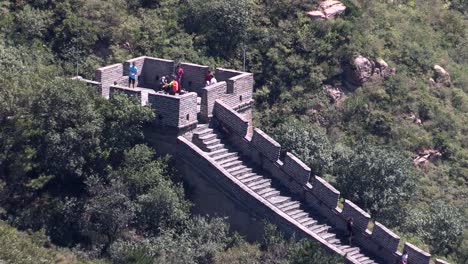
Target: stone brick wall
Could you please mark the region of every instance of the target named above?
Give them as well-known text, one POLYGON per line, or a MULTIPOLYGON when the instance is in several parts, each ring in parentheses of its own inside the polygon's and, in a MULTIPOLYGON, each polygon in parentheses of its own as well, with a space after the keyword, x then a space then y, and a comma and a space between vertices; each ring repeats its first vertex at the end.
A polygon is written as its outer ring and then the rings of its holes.
POLYGON ((218 82, 225 81, 226 81, 231 78, 238 75, 241 75, 243 72, 232 70, 231 69, 217 68, 215 72, 215 76, 218 82))
POLYGON ((429 264, 431 255, 428 253, 407 242, 404 246, 404 251, 405 249, 408 253, 408 263, 413 264, 429 264))
POLYGON ((171 76, 174 72, 175 62, 172 60, 168 60, 150 57, 144 57, 144 62, 141 69, 141 82, 143 82, 139 85, 146 88, 157 89, 159 85, 160 78, 163 76, 171 76))
MULTIPOLYGON (((267 220, 271 223, 277 225, 286 235, 298 238, 310 238, 316 241, 328 252, 345 257, 344 253, 309 230, 298 224, 291 218, 268 201, 264 199, 249 188, 243 185, 239 180, 232 176, 219 165, 211 161, 208 155, 200 150, 188 140, 183 137, 178 137, 177 151, 179 160, 191 165, 191 174, 186 177, 191 177, 190 181, 194 181, 194 177, 204 177, 211 184, 222 190, 224 194, 238 205, 237 210, 242 210, 249 213, 253 217, 267 220)), ((241 221, 230 214, 225 216, 230 216, 229 221, 241 221)), ((346 259, 346 263, 359 263, 354 260, 350 259, 346 259)), ((221 209, 216 211, 223 211, 221 209)))
POLYGON ((315 176, 313 181, 312 184, 312 194, 316 197, 322 202, 326 204, 329 208, 336 208, 339 200, 340 192, 337 190, 331 185, 323 179, 317 176, 315 176))
POLYGON ((159 93, 148 94, 148 103, 152 106, 156 113, 155 125, 160 126, 167 126, 179 128, 183 128, 192 124, 197 123, 197 98, 196 93, 188 93, 180 96, 176 96, 159 93))
MULTIPOLYGON (((319 177, 315 176, 311 184, 307 182, 310 175, 310 169, 301 161, 288 152, 283 160, 278 159, 281 147, 276 141, 258 129, 254 129, 252 138, 245 136, 244 130, 240 133, 230 128, 238 122, 246 121, 239 116, 235 115, 235 111, 231 109, 226 103, 221 103, 216 106, 224 111, 230 113, 230 118, 225 114, 218 114, 222 111, 214 111, 214 118, 220 123, 224 125, 229 122, 231 126, 224 126, 230 130, 229 139, 243 155, 247 156, 260 167, 269 173, 272 177, 277 179, 293 193, 294 193, 332 223, 336 229, 346 231, 346 219, 353 216, 355 231, 355 242, 367 249, 369 251, 379 256, 389 263, 395 262, 398 258, 397 248, 400 238, 380 223, 376 222, 373 231, 368 230, 367 227, 370 220, 370 215, 349 200, 345 200, 343 209, 337 208, 340 192, 327 182, 319 177), (233 119, 239 119, 234 122, 233 119)), ((420 250, 410 252, 414 259, 420 259, 424 251, 420 250)))
MULTIPOLYGON (((201 104, 201 115, 204 120, 209 120, 213 114, 214 101, 219 100, 223 101, 225 104, 234 109, 244 107, 251 108, 253 101, 252 97, 253 91, 253 75, 249 73, 234 72, 239 75, 237 75, 225 81, 222 81, 210 86, 204 87, 201 91, 200 95, 202 99, 201 104)), ((229 73, 225 76, 231 76, 229 73)))
POLYGON ((216 116, 222 123, 237 134, 244 137, 247 133, 248 127, 248 121, 243 118, 240 114, 234 111, 230 108, 223 102, 219 100, 216 100, 213 112, 216 116))
POLYGON ((346 218, 351 217, 354 219, 354 228, 361 232, 367 231, 366 230, 370 219, 370 215, 356 205, 350 201, 349 200, 345 200, 343 209, 341 214, 344 219, 348 219, 346 218))
POLYGON ((181 67, 183 68, 184 72, 182 79, 182 87, 186 90, 192 92, 196 92, 201 97, 202 89, 206 86, 205 80, 205 76, 209 68, 208 66, 199 65, 195 64, 187 63, 181 63, 181 67))
POLYGON ((311 169, 301 161, 301 160, 291 153, 287 152, 285 157, 284 162, 282 167, 285 172, 290 175, 300 184, 305 185, 309 180, 311 172, 311 169))
POLYGON ((252 146, 254 147, 262 154, 267 158, 272 161, 277 161, 279 158, 281 149, 281 145, 274 140, 265 133, 259 129, 255 128, 253 132, 253 134, 251 142, 252 146))
POLYGON ((387 249, 388 251, 392 252, 396 252, 400 241, 400 237, 395 234, 384 226, 378 222, 375 222, 374 225, 372 232, 371 239, 372 241, 377 243, 380 246, 387 249))
POLYGON ((119 85, 125 85, 122 83, 128 82, 128 77, 124 76, 123 75, 123 65, 121 64, 114 64, 104 67, 98 68, 95 73, 95 78, 97 82, 101 83, 101 86, 102 96, 106 98, 109 98, 109 88, 115 81, 119 85))
POLYGON ((134 89, 126 87, 112 86, 110 86, 109 91, 109 98, 111 98, 116 94, 125 94, 129 96, 136 97, 141 104, 142 100, 142 91, 139 89, 134 89))
POLYGON ((226 82, 222 81, 224 82, 219 82, 201 89, 201 111, 200 113, 204 121, 208 121, 212 116, 213 110, 215 103, 216 100, 223 97, 227 90, 227 86, 226 82))

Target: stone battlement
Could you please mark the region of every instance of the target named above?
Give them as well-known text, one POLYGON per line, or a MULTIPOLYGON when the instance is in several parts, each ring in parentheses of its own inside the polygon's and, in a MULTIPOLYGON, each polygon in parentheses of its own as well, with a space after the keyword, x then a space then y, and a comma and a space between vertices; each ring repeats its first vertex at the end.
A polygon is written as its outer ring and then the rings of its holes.
POLYGON ((209 86, 205 85, 205 76, 209 69, 207 66, 189 63, 179 63, 184 70, 181 85, 188 93, 181 95, 168 95, 158 91, 160 78, 164 76, 169 76, 173 74, 177 63, 171 60, 142 56, 127 61, 98 68, 95 72, 95 81, 78 78, 74 78, 96 88, 103 97, 110 98, 117 93, 123 93, 135 97, 144 105, 151 105, 157 116, 154 122, 156 126, 168 128, 172 131, 185 132, 200 121, 208 123, 213 116, 214 100, 221 100, 229 106, 243 114, 247 119, 251 120, 251 113, 253 85, 253 74, 244 72, 219 68, 214 71, 218 83, 209 86), (135 88, 128 88, 128 68, 134 62, 138 70, 135 88))
MULTIPOLYGON (((248 188, 244 188, 239 181, 225 170, 212 161, 209 155, 190 141, 198 123, 208 123, 222 131, 238 152, 247 158, 272 179, 278 182, 290 192, 299 198, 302 203, 324 218, 339 232, 346 233, 346 218, 353 217, 356 234, 353 240, 363 249, 387 263, 394 263, 402 254, 397 250, 401 238, 378 222, 374 223, 372 230, 368 229, 371 216, 349 200, 344 200, 343 208, 338 207, 340 192, 325 180, 317 176, 311 175, 311 169, 292 153, 288 152, 282 155, 282 146, 261 130, 252 127, 251 116, 253 87, 254 83, 253 74, 239 71, 217 68, 215 73, 218 83, 205 87, 205 75, 209 68, 206 66, 188 63, 180 63, 184 71, 182 87, 188 92, 182 95, 169 95, 157 91, 160 77, 173 74, 176 65, 174 61, 143 56, 97 69, 94 81, 76 78, 95 88, 103 97, 111 98, 117 93, 123 93, 136 98, 143 105, 149 105, 155 110, 156 117, 150 130, 153 135, 152 143, 160 147, 161 154, 167 153, 177 155, 182 162, 178 165, 186 166, 187 174, 197 173, 208 180, 208 184, 214 186, 225 196, 229 196, 234 203, 247 208, 250 215, 266 217, 273 220, 286 233, 297 233, 303 237, 311 236, 330 251, 346 257, 348 262, 359 263, 351 257, 347 257, 345 253, 303 226, 299 225, 290 217, 248 188), (128 67, 134 61, 139 70, 135 88, 128 88, 128 67), (235 187, 232 183, 240 184, 235 187)), ((426 264, 430 262, 430 254, 406 242, 404 246, 409 255, 409 263, 426 264)), ((195 181, 191 176, 186 181, 195 181)), ((214 210, 220 210, 218 205, 214 210)))

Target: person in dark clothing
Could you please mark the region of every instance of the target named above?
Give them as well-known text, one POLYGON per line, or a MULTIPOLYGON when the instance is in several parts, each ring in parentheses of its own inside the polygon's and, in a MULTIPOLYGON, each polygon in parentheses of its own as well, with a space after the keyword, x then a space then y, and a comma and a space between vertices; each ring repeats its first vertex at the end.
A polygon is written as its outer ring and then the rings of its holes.
POLYGON ((350 246, 352 241, 353 235, 353 226, 354 224, 353 219, 354 221, 353 217, 348 217, 347 220, 346 227, 348 242, 350 246))

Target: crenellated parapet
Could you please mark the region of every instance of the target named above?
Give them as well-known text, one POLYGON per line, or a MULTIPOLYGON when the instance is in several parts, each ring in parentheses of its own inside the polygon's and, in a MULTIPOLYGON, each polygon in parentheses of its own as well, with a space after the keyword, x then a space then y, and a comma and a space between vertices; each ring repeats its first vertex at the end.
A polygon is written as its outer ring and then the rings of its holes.
MULTIPOLYGON (((265 133, 259 129, 253 129, 253 133, 250 137, 244 124, 248 121, 222 101, 216 101, 213 113, 217 122, 221 129, 229 131, 229 138, 242 154, 248 157, 265 171, 269 173, 271 177, 277 179, 282 185, 287 187, 290 191, 298 196, 311 208, 327 219, 334 227, 345 234, 346 228, 346 220, 351 216, 354 221, 355 236, 353 240, 368 251, 382 258, 387 263, 393 263, 402 256, 398 249, 401 238, 379 222, 374 222, 372 230, 368 229, 371 218, 369 214, 351 201, 345 199, 341 209, 338 205, 341 193, 321 177, 315 176, 310 181, 310 168, 291 153, 287 152, 281 160, 281 145, 265 133)), ((420 264, 429 264, 431 255, 424 251, 406 242, 405 247, 409 255, 409 263, 420 264)))
POLYGON ((237 111, 251 122, 251 110, 253 103, 252 95, 253 91, 253 74, 239 71, 218 68, 214 73, 219 82, 206 86, 205 77, 210 67, 191 63, 179 63, 184 70, 181 85, 186 92, 185 94, 168 95, 159 91, 161 77, 173 75, 177 64, 174 60, 169 60, 144 56, 135 58, 130 59, 122 63, 113 64, 96 69, 94 81, 78 78, 74 78, 96 88, 103 97, 110 98, 117 93, 123 93, 137 98, 142 105, 150 105, 156 112, 155 126, 166 127, 173 131, 179 130, 185 132, 197 124, 198 120, 202 122, 209 122, 213 115, 213 111, 216 100, 220 100, 237 111), (129 66, 134 63, 138 70, 135 88, 128 88, 128 76, 129 66))

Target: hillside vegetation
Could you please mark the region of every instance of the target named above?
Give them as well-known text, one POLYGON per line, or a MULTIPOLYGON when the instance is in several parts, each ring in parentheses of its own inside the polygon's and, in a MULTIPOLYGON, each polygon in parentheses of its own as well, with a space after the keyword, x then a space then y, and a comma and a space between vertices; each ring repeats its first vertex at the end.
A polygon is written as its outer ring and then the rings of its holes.
MULTIPOLYGON (((320 1, 278 0, 110 0, 105 1, 67 0, 19 0, 0 2, 0 195, 1 217, 18 229, 44 230, 54 244, 75 249, 88 258, 105 258, 118 263, 163 261, 168 263, 187 256, 186 263, 238 262, 283 263, 308 263, 306 259, 297 259, 313 244, 275 239, 254 246, 227 232, 228 228, 222 219, 197 218, 190 214, 190 202, 185 199, 183 186, 168 157, 156 158, 157 151, 146 146, 142 128, 155 114, 124 96, 107 101, 67 78, 77 74, 92 79, 96 67, 143 55, 153 56, 253 72, 255 77, 255 125, 263 129, 307 163, 316 175, 322 176, 338 188, 344 197, 353 201, 407 240, 455 263, 468 263, 468 185, 468 2, 464 0, 342 0, 348 10, 337 19, 321 20, 310 18, 305 12, 315 9, 320 1), (364 82, 355 87, 346 86, 349 70, 356 70, 355 58, 360 55, 375 63, 383 59, 395 72, 377 80, 364 82), (411 164, 415 156, 429 150, 438 152, 437 158, 420 165, 411 164), (344 96, 334 102, 327 93, 330 87, 338 89, 344 96), (450 75, 450 83, 442 81, 445 76, 433 68, 441 65, 450 75)), ((320 253, 314 261, 331 261, 320 253)))

